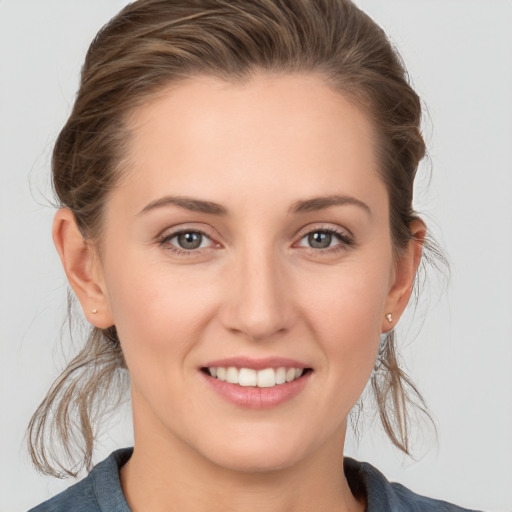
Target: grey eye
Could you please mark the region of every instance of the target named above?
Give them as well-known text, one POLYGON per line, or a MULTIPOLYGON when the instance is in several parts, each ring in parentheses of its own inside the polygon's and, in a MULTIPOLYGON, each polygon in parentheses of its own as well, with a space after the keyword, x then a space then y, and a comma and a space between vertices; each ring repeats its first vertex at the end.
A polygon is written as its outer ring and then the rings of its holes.
POLYGON ((183 249, 190 250, 196 249, 201 247, 204 237, 201 233, 197 232, 183 232, 175 236, 178 246, 183 249))
POLYGON ((308 234, 307 237, 308 243, 312 248, 319 249, 327 248, 331 246, 332 238, 332 233, 324 231, 318 231, 308 234))

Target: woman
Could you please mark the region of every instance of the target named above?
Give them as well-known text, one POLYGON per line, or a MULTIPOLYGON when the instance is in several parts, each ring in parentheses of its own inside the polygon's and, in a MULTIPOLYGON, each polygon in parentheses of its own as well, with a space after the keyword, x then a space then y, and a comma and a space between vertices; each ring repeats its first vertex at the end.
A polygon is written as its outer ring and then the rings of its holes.
POLYGON ((92 330, 86 345, 50 391, 31 421, 30 437, 33 460, 42 471, 74 473, 45 446, 45 432, 52 427, 69 455, 79 435, 85 466, 91 463, 95 418, 117 382, 129 373, 134 423, 134 449, 120 450, 94 468, 87 478, 34 510, 281 510, 463 510, 456 506, 420 496, 389 481, 373 467, 342 457, 348 416, 371 378, 385 431, 397 447, 408 454, 406 407, 410 394, 422 405, 421 396, 397 364, 393 330, 408 303, 426 240, 426 226, 411 207, 415 172, 425 150, 419 127, 421 112, 419 98, 407 82, 402 65, 381 30, 349 1, 215 1, 175 2, 148 0, 131 3, 100 32, 89 48, 74 109, 54 148, 53 181, 61 206, 54 220, 53 237, 67 276, 92 330))

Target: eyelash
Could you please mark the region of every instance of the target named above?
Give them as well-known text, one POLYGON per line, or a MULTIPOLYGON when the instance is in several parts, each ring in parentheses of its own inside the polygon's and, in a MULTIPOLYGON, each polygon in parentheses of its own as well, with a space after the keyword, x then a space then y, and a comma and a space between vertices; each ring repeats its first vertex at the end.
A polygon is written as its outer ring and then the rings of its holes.
MULTIPOLYGON (((321 249, 317 248, 301 246, 303 249, 316 255, 328 255, 349 249, 355 245, 353 238, 345 232, 335 229, 331 227, 327 228, 320 227, 305 232, 299 237, 299 242, 314 233, 323 233, 333 235, 341 242, 334 246, 321 249)), ((195 256, 202 253, 209 248, 185 249, 170 244, 170 241, 182 234, 191 233, 197 234, 208 239, 213 242, 212 238, 204 232, 200 230, 188 229, 182 229, 163 236, 159 239, 159 245, 179 256, 195 256)))
POLYGON ((307 231, 300 236, 299 242, 303 240, 313 233, 323 233, 332 235, 339 240, 339 243, 331 247, 321 249, 310 247, 301 246, 307 251, 315 255, 325 256, 339 253, 339 252, 347 250, 355 245, 355 242, 352 236, 343 231, 330 227, 317 227, 317 228, 307 231))
POLYGON ((211 237, 204 232, 200 230, 188 229, 182 229, 163 236, 159 239, 159 245, 163 247, 164 249, 172 252, 178 256, 195 256, 204 252, 204 250, 209 248, 203 248, 193 249, 187 250, 171 244, 170 243, 171 240, 183 234, 197 234, 212 241, 211 237))

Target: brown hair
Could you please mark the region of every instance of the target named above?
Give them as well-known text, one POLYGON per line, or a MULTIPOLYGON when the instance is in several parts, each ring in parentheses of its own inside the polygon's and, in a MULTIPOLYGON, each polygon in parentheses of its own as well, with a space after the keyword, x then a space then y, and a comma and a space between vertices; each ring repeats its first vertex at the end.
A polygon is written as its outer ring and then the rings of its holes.
MULTIPOLYGON (((420 132, 421 102, 408 82, 403 64, 380 27, 348 0, 139 0, 127 6, 100 31, 89 48, 82 71, 80 86, 72 112, 56 141, 52 163, 54 187, 60 206, 71 209, 85 239, 101 241, 102 216, 106 198, 119 179, 127 152, 128 116, 140 105, 170 84, 198 74, 209 74, 229 80, 247 80, 258 70, 273 73, 314 73, 353 101, 371 117, 379 135, 377 146, 381 172, 390 197, 390 224, 395 251, 403 250, 411 238, 410 223, 417 218, 412 208, 413 184, 418 164, 425 154, 425 146, 420 132)), ((56 381, 32 418, 28 430, 30 452, 34 463, 42 472, 56 476, 75 475, 82 466, 90 467, 95 434, 94 425, 118 399, 127 373, 115 326, 105 330, 92 328, 85 345, 56 381), (47 451, 49 437, 65 448, 62 459, 54 450, 47 451)), ((397 362, 394 333, 390 332, 383 340, 371 382, 384 429, 398 448, 409 454, 407 402, 417 403, 423 411, 425 402, 397 362)))

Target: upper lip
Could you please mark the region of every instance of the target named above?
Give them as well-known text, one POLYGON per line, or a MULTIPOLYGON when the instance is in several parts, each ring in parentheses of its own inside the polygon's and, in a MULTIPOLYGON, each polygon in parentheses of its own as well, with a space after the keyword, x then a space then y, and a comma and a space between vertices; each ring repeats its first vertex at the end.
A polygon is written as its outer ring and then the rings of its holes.
POLYGON ((268 368, 274 368, 276 369, 280 367, 293 368, 303 368, 301 369, 309 368, 309 366, 291 358, 279 357, 254 358, 243 356, 235 357, 219 359, 208 362, 202 366, 203 368, 222 367, 251 368, 249 369, 260 370, 268 368))

